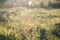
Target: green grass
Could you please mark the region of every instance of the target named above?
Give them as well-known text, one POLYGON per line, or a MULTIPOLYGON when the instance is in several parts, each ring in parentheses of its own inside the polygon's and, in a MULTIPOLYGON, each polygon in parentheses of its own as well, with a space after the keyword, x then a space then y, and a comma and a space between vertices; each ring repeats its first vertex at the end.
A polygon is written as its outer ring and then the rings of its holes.
MULTIPOLYGON (((60 40, 59 37, 53 34, 52 35, 52 31, 54 31, 55 27, 54 25, 60 23, 60 9, 53 9, 49 10, 41 8, 38 9, 38 8, 29 9, 21 7, 17 7, 15 8, 1 9, 0 8, 0 12, 4 12, 5 11, 7 12, 5 13, 6 15, 2 15, 2 17, 4 17, 9 21, 7 22, 0 22, 0 40, 60 40), (10 16, 5 16, 7 15, 6 13, 10 14, 9 15, 10 16)), ((2 13, 0 13, 0 14, 1 14, 2 13)))

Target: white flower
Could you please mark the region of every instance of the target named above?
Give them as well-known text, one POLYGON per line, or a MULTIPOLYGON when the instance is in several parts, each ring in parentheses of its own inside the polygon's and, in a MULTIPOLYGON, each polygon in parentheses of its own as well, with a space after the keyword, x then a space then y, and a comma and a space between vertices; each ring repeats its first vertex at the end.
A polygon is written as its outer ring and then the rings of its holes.
POLYGON ((32 5, 32 1, 29 1, 28 4, 30 7, 32 5))

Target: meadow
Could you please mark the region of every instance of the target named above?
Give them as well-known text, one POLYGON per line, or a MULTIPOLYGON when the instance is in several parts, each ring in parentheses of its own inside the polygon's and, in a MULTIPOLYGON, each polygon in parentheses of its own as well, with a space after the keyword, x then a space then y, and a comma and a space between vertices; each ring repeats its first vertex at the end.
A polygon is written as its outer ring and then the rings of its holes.
POLYGON ((14 8, 3 8, 1 9, 0 7, 0 40, 60 40, 60 9, 51 9, 37 8, 32 8, 20 7, 16 7, 14 8))

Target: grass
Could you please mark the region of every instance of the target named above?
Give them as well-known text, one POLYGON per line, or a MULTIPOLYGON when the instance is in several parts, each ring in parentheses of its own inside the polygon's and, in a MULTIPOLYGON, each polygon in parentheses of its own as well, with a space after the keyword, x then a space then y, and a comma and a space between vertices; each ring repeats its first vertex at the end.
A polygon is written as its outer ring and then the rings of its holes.
MULTIPOLYGON (((6 18, 7 22, 2 22, 4 21, 0 22, 0 40, 60 40, 59 38, 60 38, 59 36, 56 36, 57 34, 56 35, 52 33, 54 32, 52 31, 56 32, 54 31, 55 27, 58 27, 53 25, 58 24, 59 24, 58 26, 60 27, 60 13, 60 9, 51 9, 49 10, 41 8, 34 8, 32 9, 28 8, 30 9, 21 7, 17 7, 15 8, 1 9, 0 8, 0 12, 2 12, 2 14, 5 10, 6 11, 2 16, 2 18, 6 18)), ((58 34, 59 33, 60 33, 59 31, 58 34)), ((0 14, 1 16, 1 13, 0 14)), ((60 34, 59 34, 59 35, 60 35, 60 34)))

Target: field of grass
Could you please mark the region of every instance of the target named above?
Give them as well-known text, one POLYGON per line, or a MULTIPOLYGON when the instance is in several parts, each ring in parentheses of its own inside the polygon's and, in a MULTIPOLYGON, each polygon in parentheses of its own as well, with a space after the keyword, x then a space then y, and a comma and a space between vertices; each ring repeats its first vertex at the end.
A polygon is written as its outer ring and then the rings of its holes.
POLYGON ((0 40, 60 40, 60 9, 50 9, 36 8, 30 8, 20 7, 17 7, 13 8, 8 8, 0 9, 0 40))

